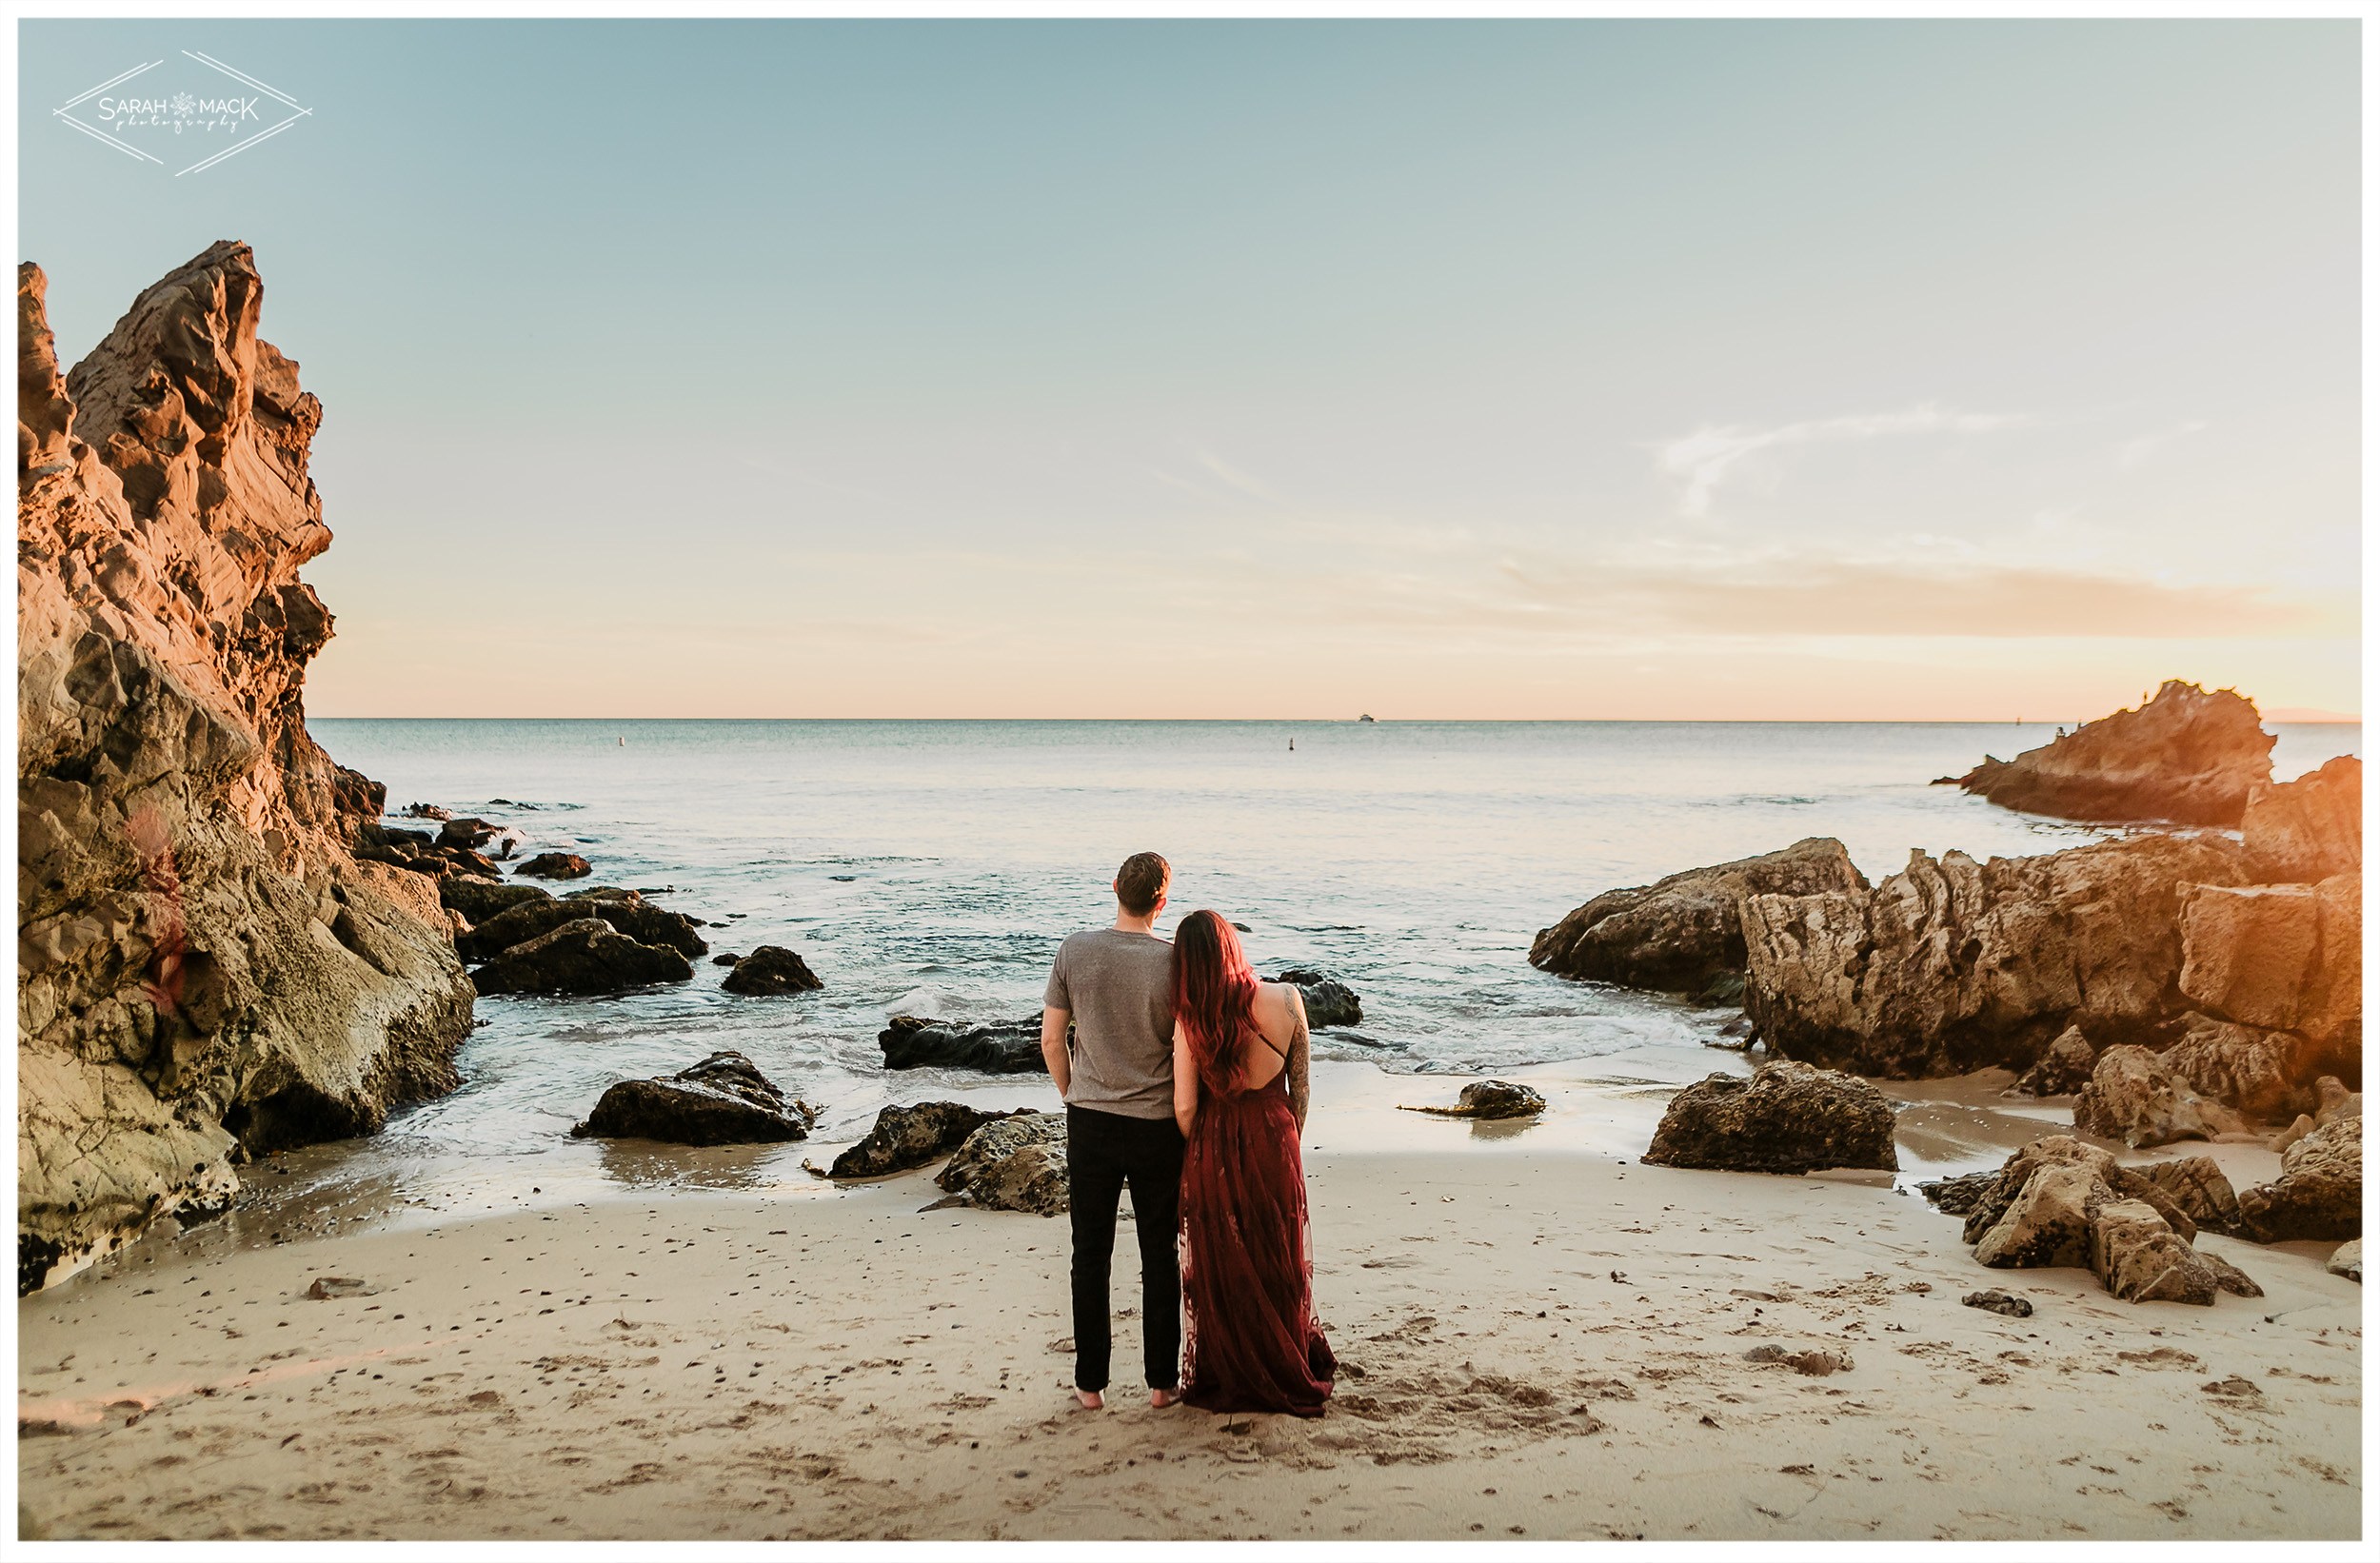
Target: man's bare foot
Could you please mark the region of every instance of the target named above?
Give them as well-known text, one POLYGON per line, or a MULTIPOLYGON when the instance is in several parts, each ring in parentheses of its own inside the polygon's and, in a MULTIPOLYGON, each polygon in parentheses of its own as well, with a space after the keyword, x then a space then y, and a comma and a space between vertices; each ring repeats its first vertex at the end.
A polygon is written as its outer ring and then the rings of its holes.
POLYGON ((1101 1392, 1083 1390, 1077 1387, 1074 1394, 1080 1407, 1086 1410, 1101 1410, 1104 1404, 1103 1395, 1101 1392))
POLYGON ((1182 1397, 1182 1392, 1179 1388, 1170 1390, 1160 1389, 1151 1389, 1149 1395, 1149 1404, 1154 1409, 1164 1409, 1180 1403, 1182 1397))

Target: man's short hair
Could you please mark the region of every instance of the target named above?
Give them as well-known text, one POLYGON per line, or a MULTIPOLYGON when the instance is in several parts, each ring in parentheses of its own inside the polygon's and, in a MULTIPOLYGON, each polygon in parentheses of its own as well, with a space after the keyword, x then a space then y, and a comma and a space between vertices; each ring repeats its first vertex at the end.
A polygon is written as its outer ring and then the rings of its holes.
POLYGON ((1162 856, 1153 852, 1140 852, 1127 859, 1118 871, 1114 882, 1119 902, 1126 913, 1137 917, 1149 915, 1155 908, 1170 879, 1170 865, 1162 856))

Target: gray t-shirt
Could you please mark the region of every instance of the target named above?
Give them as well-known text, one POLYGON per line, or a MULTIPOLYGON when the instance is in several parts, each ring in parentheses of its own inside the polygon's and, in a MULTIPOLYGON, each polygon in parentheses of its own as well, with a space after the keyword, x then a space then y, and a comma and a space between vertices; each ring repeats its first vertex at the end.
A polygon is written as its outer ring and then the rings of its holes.
POLYGON ((1062 941, 1045 989, 1044 1004, 1069 1012, 1075 1029, 1068 1104, 1122 1116, 1146 1118, 1171 1118, 1173 1111, 1171 992, 1173 946, 1152 935, 1111 928, 1077 933, 1062 941))

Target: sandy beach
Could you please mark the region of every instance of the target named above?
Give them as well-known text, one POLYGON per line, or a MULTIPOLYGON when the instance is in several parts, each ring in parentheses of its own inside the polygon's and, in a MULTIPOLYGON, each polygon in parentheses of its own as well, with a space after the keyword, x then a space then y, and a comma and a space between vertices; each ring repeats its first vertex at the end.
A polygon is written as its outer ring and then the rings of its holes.
MULTIPOLYGON (((1984 1271, 1959 1242, 1958 1224, 1882 1176, 1779 1177, 1641 1167, 1608 1146, 1658 1108, 1636 1093, 1561 1088, 1543 1126, 1427 1125, 1443 1147, 1371 1153, 1391 1091, 1355 1068, 1323 1073, 1310 1160, 1320 1313, 1345 1365, 1331 1413, 1318 1421, 1150 1410, 1121 1382, 1103 1414, 1070 1407, 1063 1222, 970 1210, 931 1211, 931 1170, 842 1190, 799 1175, 737 1192, 673 1184, 573 1202, 383 1218, 341 1237, 150 1243, 19 1305, 21 1519, 47 1537, 1025 1538, 2352 1538, 2360 1525, 2361 1289, 2322 1271, 2323 1245, 2200 1241, 2251 1273, 2268 1296, 2204 1308, 2116 1302, 2083 1270, 1984 1271), (2035 1303, 2028 1320, 1960 1306, 1963 1294, 1996 1284, 2035 1303), (1745 1355, 1765 1345, 1848 1361, 1824 1375, 1745 1355)), ((2258 1175, 2270 1152, 2215 1146, 2235 1178, 2258 1175)), ((1119 1322, 1119 1362, 1132 1361, 1138 1323, 1119 1322)))

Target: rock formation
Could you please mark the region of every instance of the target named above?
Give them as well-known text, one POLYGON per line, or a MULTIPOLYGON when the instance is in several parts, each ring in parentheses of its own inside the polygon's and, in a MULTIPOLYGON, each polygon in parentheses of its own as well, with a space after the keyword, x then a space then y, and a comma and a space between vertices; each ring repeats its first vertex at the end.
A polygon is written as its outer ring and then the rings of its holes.
POLYGON ((591 866, 585 859, 575 854, 545 851, 520 863, 513 871, 517 876, 559 880, 583 879, 591 875, 591 866))
POLYGON ((1814 837, 1767 855, 1674 874, 1648 886, 1605 891, 1537 934, 1529 955, 1530 963, 1557 975, 1666 992, 1703 994, 1744 974, 1747 957, 1739 907, 1748 896, 1864 892, 1869 886, 1837 840, 1814 837))
POLYGON ((531 889, 531 896, 495 913, 456 938, 456 951, 466 960, 495 960, 506 951, 545 935, 565 922, 592 917, 603 920, 637 943, 669 949, 690 959, 707 953, 708 947, 688 917, 655 907, 639 897, 556 900, 530 887, 507 886, 516 889, 531 889))
POLYGON ((1292 984, 1299 989, 1310 1029, 1358 1025, 1363 1020, 1360 999, 1345 983, 1320 971, 1304 969, 1285 970, 1271 980, 1292 984))
POLYGON ((2287 783, 2258 785, 2250 789, 2241 824, 2251 875, 2256 881, 2311 883, 2360 869, 2361 818, 2361 765, 2358 758, 2341 755, 2316 770, 2287 783))
POLYGON ((2330 1274, 2360 1284, 2362 1280, 2361 1238, 2341 1245, 2326 1261, 2326 1270, 2330 1274))
POLYGON ((2228 841, 2149 834, 2029 858, 1976 861, 1954 850, 1937 861, 1914 851, 1906 869, 1868 890, 1748 897, 1742 916, 1749 962, 1746 1011, 1775 1053, 1874 1076, 1906 1078, 1957 1074, 1994 1064, 2026 1070, 2054 1037, 2077 1024, 2098 1042, 2163 1040, 2163 1028, 2185 1009, 2177 988, 2183 951, 2176 915, 2185 885, 2239 882, 2238 848, 2228 841))
POLYGON ((2211 1139, 2245 1131, 2245 1123, 2233 1110, 2200 1097, 2189 1082, 2146 1047, 2127 1044, 2107 1049, 2097 1059, 2091 1081, 2075 1098, 2074 1125, 2087 1133, 2121 1139, 2133 1149, 2168 1144, 2183 1138, 2211 1139))
POLYGON ((2282 1172, 2274 1181, 2239 1192, 2241 1234, 2265 1242, 2303 1239, 2339 1240, 2357 1237, 2361 1230, 2361 1118, 2357 1116, 2318 1127, 2282 1152, 2282 1172))
POLYGON ((2193 1156, 2134 1166, 2132 1171, 2158 1188, 2202 1230, 2228 1232, 2237 1228, 2241 1215, 2235 1189, 2214 1161, 2207 1156, 2193 1156))
POLYGON ((2050 1137, 2023 1147, 1975 1194, 1967 1212, 1963 1234, 1980 1263, 1996 1268, 2075 1267, 2092 1269, 2111 1294, 2130 1301, 2172 1301, 2209 1306, 2220 1291, 2247 1296, 2262 1296, 2261 1288, 2233 1265, 2193 1247, 2198 1226, 2155 1180, 2117 1164, 2109 1153, 2069 1137, 2050 1137))
POLYGON ((1515 1082, 1491 1078, 1467 1084, 1458 1095, 1457 1106, 1408 1106, 1400 1109, 1440 1116, 1490 1119, 1506 1119, 1534 1117, 1543 1112, 1547 1104, 1544 1098, 1533 1088, 1515 1082))
POLYGON ((2095 1049, 2080 1027, 2069 1025, 2045 1050, 2032 1067, 2003 1094, 2011 1096, 2045 1097, 2068 1095, 2081 1091, 2091 1080, 2096 1058, 2095 1049))
POLYGON ((976 1130, 986 1123, 1018 1114, 987 1112, 955 1101, 932 1101, 907 1106, 889 1106, 883 1109, 867 1136, 835 1158, 827 1175, 838 1179, 877 1177, 915 1168, 956 1151, 976 1130))
POLYGON ((572 1127, 577 1138, 639 1138, 696 1146, 781 1142, 803 1139, 816 1118, 816 1110, 799 1099, 789 1098, 742 1053, 723 1050, 672 1076, 619 1081, 606 1089, 587 1119, 572 1127))
POLYGON ((1789 1060, 1764 1064, 1750 1079, 1716 1073, 1673 1098, 1642 1160, 1648 1164, 1792 1175, 1828 1168, 1897 1169, 1894 1109, 1878 1090, 1858 1078, 1789 1060))
POLYGON ((966 1028, 908 1016, 895 1016, 878 1038, 886 1068, 953 1067, 997 1074, 1047 1073, 1047 1064, 1041 1050, 1041 1016, 1026 1020, 966 1028))
POLYGON ((448 944, 433 880, 351 855, 359 826, 378 820, 384 790, 329 760, 306 731, 303 673, 331 634, 332 618, 297 572, 330 543, 307 462, 322 406, 299 386, 295 365, 256 335, 263 290, 247 246, 223 242, 153 285, 69 375, 60 376, 38 267, 20 267, 19 737, 20 802, 19 1234, 21 1289, 164 1217, 222 1209, 238 1187, 234 1163, 252 1152, 374 1131, 392 1104, 453 1088, 453 1053, 470 1025, 471 989, 448 944))
POLYGON ((1021 1211, 1050 1217, 1069 1210, 1065 1118, 1060 1114, 1025 1113, 988 1123, 971 1133, 936 1181, 944 1190, 962 1195, 976 1208, 1021 1211))
POLYGON ((735 964, 722 983, 725 991, 745 996, 773 996, 820 990, 823 985, 798 953, 781 946, 762 945, 735 964))
POLYGON ((684 956, 675 950, 643 943, 618 931, 603 919, 590 915, 565 921, 543 934, 509 947, 471 973, 471 980, 480 995, 523 994, 597 995, 621 992, 632 987, 690 979, 693 969, 684 956))
POLYGON ((1990 757, 1954 783, 2011 809, 2073 820, 2103 821, 2164 821, 2230 827, 2239 825, 2251 788, 2270 782, 2272 736, 2264 731, 2253 702, 2230 690, 2209 692, 2194 684, 2170 680, 2147 704, 2094 721, 2006 762, 1990 757))

